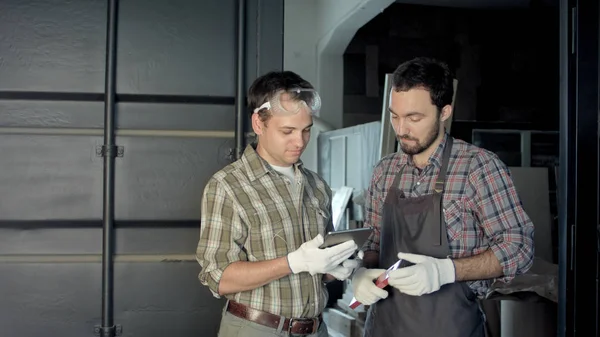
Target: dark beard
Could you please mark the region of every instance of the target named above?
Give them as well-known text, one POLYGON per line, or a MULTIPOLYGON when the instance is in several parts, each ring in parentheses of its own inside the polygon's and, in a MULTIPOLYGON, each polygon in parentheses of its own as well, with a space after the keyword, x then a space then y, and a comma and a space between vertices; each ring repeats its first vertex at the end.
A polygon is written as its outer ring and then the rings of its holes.
POLYGON ((417 155, 427 150, 435 141, 439 133, 440 129, 439 118, 434 125, 435 125, 425 139, 423 143, 420 143, 417 139, 405 136, 403 137, 397 137, 400 144, 400 148, 405 154, 413 156, 413 155, 417 155), (415 145, 411 145, 404 143, 400 140, 404 139, 402 138, 415 141, 415 145))

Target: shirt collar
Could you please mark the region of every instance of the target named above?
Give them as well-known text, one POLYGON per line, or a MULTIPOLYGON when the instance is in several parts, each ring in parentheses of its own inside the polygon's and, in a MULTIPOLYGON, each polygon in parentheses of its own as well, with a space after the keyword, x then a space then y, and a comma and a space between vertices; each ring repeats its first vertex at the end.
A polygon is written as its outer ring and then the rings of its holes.
MULTIPOLYGON (((268 162, 258 155, 256 151, 256 144, 248 144, 241 158, 241 160, 245 168, 247 174, 250 181, 254 181, 269 173, 274 174, 278 174, 271 166, 268 162)), ((294 166, 295 169, 299 169, 303 164, 301 160, 299 160, 294 166)))

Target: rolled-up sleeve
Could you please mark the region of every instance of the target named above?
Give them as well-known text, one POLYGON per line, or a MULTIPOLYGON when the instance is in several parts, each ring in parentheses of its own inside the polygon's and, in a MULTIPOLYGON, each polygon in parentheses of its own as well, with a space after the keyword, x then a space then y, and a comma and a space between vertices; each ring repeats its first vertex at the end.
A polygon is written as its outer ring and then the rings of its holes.
POLYGON ((509 282, 517 275, 527 272, 532 266, 534 255, 534 225, 524 210, 520 199, 515 188, 509 171, 505 164, 496 157, 491 159, 479 165, 469 177, 475 198, 474 205, 480 225, 488 239, 492 250, 503 269, 504 276, 498 279, 503 282, 509 282))
POLYGON ((212 178, 205 187, 202 200, 201 214, 200 237, 196 252, 196 258, 202 269, 199 275, 199 280, 203 285, 208 286, 214 296, 219 298, 219 285, 223 272, 227 266, 236 261, 247 261, 247 256, 241 248, 245 240, 242 221, 234 208, 233 202, 222 183, 212 178))
POLYGON ((382 196, 382 189, 381 182, 383 174, 383 168, 384 162, 380 161, 374 169, 371 181, 365 197, 365 209, 364 227, 373 227, 373 232, 365 243, 362 248, 363 251, 374 251, 379 252, 380 248, 380 244, 381 216, 383 201, 381 200, 382 196))

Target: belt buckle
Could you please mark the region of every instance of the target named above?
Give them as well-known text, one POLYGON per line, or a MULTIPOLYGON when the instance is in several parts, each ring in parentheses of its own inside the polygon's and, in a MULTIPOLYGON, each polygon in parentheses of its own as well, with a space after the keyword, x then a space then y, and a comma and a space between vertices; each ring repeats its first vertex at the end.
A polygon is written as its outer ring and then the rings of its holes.
POLYGON ((299 322, 303 321, 307 321, 309 320, 313 322, 312 328, 312 332, 307 332, 303 334, 308 335, 312 335, 318 332, 319 322, 318 318, 310 318, 304 319, 290 318, 289 320, 287 332, 290 336, 292 333, 292 329, 294 321, 298 321, 299 322))

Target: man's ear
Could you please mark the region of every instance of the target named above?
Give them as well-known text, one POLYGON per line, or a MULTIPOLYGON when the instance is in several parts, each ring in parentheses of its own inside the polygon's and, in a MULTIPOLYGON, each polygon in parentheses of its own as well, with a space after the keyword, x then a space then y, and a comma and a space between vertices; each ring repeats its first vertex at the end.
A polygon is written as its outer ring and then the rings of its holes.
POLYGON ((264 123, 261 120, 258 113, 253 113, 251 117, 251 122, 253 130, 256 135, 262 135, 264 127, 264 123))
POLYGON ((444 122, 451 116, 453 110, 451 105, 447 105, 442 108, 440 119, 443 123, 444 122))

